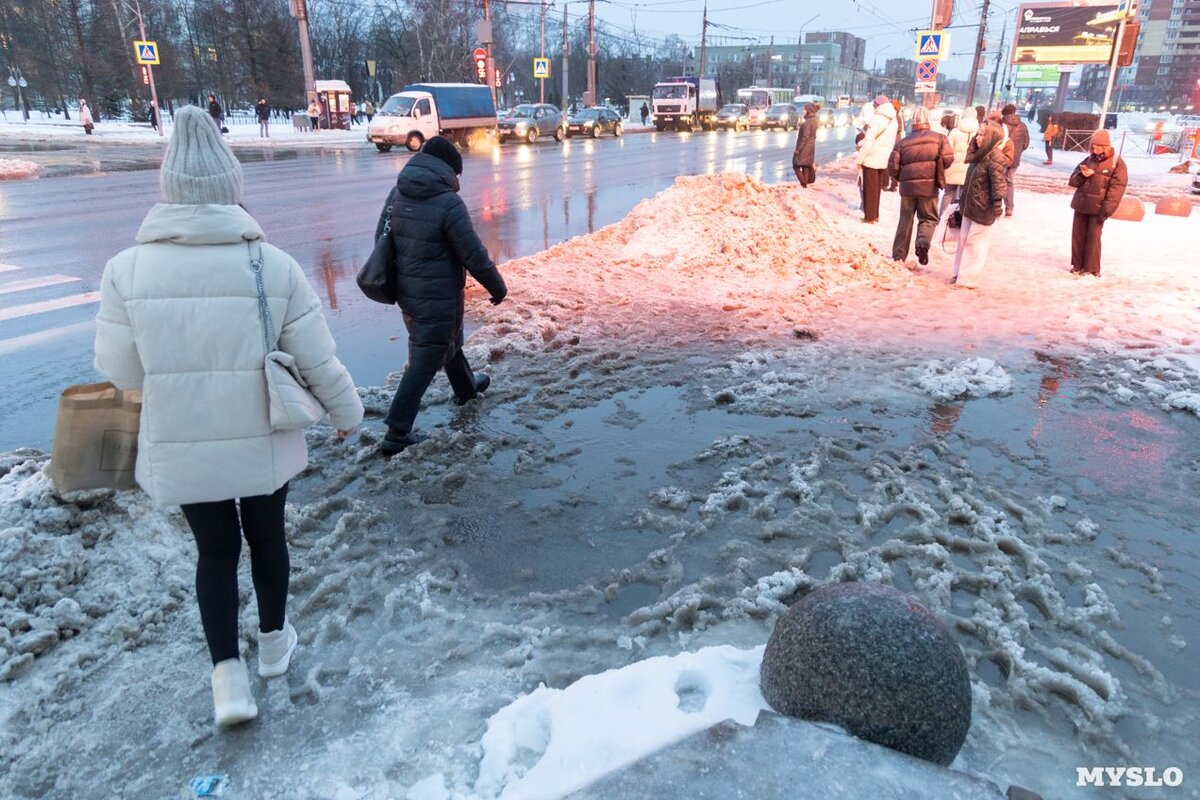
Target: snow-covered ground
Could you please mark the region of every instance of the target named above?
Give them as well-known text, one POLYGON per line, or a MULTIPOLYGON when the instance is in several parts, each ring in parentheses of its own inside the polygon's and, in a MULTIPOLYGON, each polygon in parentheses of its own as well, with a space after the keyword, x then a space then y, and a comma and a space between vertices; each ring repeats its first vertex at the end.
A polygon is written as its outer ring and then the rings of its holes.
MULTIPOLYGON (((42 118, 33 117, 27 122, 21 121, 19 117, 10 113, 8 121, 0 121, 0 139, 9 138, 27 141, 52 141, 73 140, 115 143, 149 143, 160 141, 164 148, 172 133, 172 124, 168 118, 162 137, 147 124, 103 119, 96 124, 92 135, 87 135, 76 119, 42 118)), ((324 130, 317 132, 296 130, 289 121, 272 119, 269 130, 269 138, 260 137, 257 124, 228 124, 227 139, 232 146, 249 146, 326 147, 334 145, 366 145, 366 124, 353 126, 350 130, 324 130)))
POLYGON ((38 165, 29 161, 4 158, 0 158, 0 180, 11 179, 19 179, 35 177, 38 171, 38 165))
MULTIPOLYGON (((361 389, 371 419, 359 440, 341 444, 326 427, 310 430, 311 468, 294 482, 288 516, 293 562, 291 613, 302 643, 286 678, 254 682, 261 718, 234 732, 213 730, 205 653, 191 586, 194 548, 179 512, 152 510, 139 492, 54 498, 41 454, 26 450, 0 462, 0 796, 177 796, 196 775, 227 775, 230 796, 341 798, 556 798, 725 717, 749 725, 763 707, 753 679, 774 619, 806 591, 828 580, 878 580, 914 594, 952 626, 973 674, 974 723, 954 769, 1058 796, 1200 797, 1200 788, 1096 790, 1076 788, 1076 766, 1116 765, 1196 768, 1200 696, 1193 652, 1200 627, 1194 500, 1200 486, 1200 342, 1197 336, 1196 220, 1148 215, 1142 223, 1108 222, 1102 279, 1069 276, 1070 194, 1020 191, 1015 217, 998 221, 979 291, 949 287, 951 257, 938 245, 928 268, 890 261, 896 196, 886 194, 881 225, 860 224, 852 169, 843 161, 820 170, 816 192, 727 174, 684 178, 617 224, 502 266, 511 295, 495 308, 475 286, 467 302, 481 325, 467 352, 494 377, 485 401, 457 409, 439 378, 417 423, 433 436, 388 462, 374 454, 393 383, 361 389)), ((883 780, 896 797, 968 797, 953 774, 932 772, 873 746, 854 742, 837 787, 813 786, 814 795, 851 798, 883 780)), ((806 785, 805 759, 771 762, 791 786, 806 785)), ((249 658, 256 621, 245 569, 243 626, 249 658)), ((698 797, 689 786, 648 784, 644 796, 698 797)), ((696 782, 722 774, 719 763, 697 765, 696 782)), ((751 745, 720 758, 752 759, 751 745)))

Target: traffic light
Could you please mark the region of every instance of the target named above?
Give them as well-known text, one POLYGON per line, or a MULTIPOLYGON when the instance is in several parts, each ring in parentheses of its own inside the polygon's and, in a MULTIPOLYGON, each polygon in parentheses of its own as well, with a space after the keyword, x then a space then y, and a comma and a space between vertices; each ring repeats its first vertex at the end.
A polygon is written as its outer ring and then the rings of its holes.
POLYGON ((1128 20, 1125 25, 1124 32, 1119 45, 1117 60, 1117 67, 1127 67, 1133 65, 1140 27, 1140 22, 1133 20, 1128 20))

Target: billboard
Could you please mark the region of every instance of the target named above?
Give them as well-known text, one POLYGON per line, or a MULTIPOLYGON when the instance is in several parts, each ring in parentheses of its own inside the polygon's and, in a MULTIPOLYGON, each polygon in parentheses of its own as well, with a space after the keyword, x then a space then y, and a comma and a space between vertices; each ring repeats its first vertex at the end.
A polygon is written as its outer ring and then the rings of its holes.
POLYGON ((1076 0, 1076 2, 1061 2, 1022 4, 1019 8, 1019 22, 1012 52, 1012 61, 1017 64, 1069 64, 1106 63, 1110 61, 1120 19, 1124 12, 1116 0, 1096 4, 1076 0))
POLYGON ((1059 84, 1060 72, 1056 64, 1043 65, 1035 64, 1017 64, 1014 81, 1015 85, 1023 87, 1055 87, 1059 84))

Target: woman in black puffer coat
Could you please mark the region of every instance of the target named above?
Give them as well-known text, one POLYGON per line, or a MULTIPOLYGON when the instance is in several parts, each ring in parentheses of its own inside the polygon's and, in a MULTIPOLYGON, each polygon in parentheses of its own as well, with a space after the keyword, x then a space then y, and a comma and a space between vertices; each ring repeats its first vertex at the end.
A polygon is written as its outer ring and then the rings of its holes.
POLYGON ((474 375, 462 351, 465 277, 467 272, 489 292, 493 305, 502 302, 507 293, 506 284, 475 231, 464 203, 458 195, 462 158, 454 144, 439 135, 428 140, 420 152, 402 169, 379 218, 375 240, 389 231, 395 247, 398 300, 408 333, 408 362, 385 420, 388 430, 380 449, 389 456, 424 438, 411 432, 424 394, 438 370, 444 370, 459 404, 467 402, 488 388, 491 379, 486 374, 474 375))
POLYGON ((1008 162, 999 145, 1005 136, 997 123, 985 122, 976 135, 976 147, 967 157, 969 167, 960 196, 961 226, 959 230, 958 246, 951 283, 964 288, 976 288, 976 281, 987 259, 992 224, 1003 212, 1008 162))

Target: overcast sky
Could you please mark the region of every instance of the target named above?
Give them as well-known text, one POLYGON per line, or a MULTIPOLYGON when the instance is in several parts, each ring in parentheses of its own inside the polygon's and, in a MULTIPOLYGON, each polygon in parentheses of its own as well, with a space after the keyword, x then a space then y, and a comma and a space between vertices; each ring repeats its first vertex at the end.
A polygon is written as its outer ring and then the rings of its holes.
MULTIPOLYGON (((914 28, 927 28, 932 10, 931 0, 747 0, 709 0, 709 36, 735 36, 766 43, 773 34, 777 41, 795 42, 802 31, 846 30, 867 40, 865 65, 869 70, 877 57, 880 68, 889 57, 913 58, 915 45, 914 28)), ((673 32, 692 44, 699 41, 704 0, 597 0, 597 16, 616 27, 616 32, 630 36, 635 27, 639 34, 660 40, 673 32)), ((954 0, 954 25, 970 25, 952 30, 951 52, 957 54, 942 64, 943 75, 965 78, 972 59, 964 54, 974 49, 980 9, 980 0, 954 0)), ((1007 16, 1011 38, 1016 0, 992 1, 990 17, 994 32, 991 37, 999 42, 1002 24, 1007 16)), ((568 13, 586 12, 586 2, 572 0, 568 13)))

